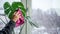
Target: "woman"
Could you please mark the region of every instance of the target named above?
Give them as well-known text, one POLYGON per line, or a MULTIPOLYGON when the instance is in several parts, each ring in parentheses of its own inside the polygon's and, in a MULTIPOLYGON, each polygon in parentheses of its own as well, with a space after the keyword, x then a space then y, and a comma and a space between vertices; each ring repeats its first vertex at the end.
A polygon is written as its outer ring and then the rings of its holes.
POLYGON ((19 19, 19 14, 16 12, 14 12, 13 18, 8 22, 10 23, 7 23, 5 27, 0 31, 0 34, 12 34, 13 29, 15 26, 16 21, 19 19))

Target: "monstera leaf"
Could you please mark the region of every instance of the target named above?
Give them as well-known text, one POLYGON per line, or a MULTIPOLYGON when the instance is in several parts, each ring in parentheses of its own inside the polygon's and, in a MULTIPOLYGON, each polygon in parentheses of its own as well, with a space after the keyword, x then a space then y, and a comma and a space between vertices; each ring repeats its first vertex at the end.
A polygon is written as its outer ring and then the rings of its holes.
POLYGON ((12 18, 15 11, 16 10, 19 8, 20 8, 24 17, 26 16, 26 9, 25 9, 23 4, 20 2, 13 2, 11 6, 8 2, 5 2, 4 7, 4 11, 7 16, 11 19, 12 18))
POLYGON ((6 15, 7 14, 10 12, 10 7, 11 7, 9 3, 7 1, 4 5, 4 9, 6 15))
POLYGON ((25 10, 24 5, 20 2, 15 3, 17 2, 13 2, 12 6, 14 11, 15 10, 17 9, 20 8, 24 17, 26 16, 26 8, 25 10), (17 8, 17 7, 18 7, 19 8, 17 8))

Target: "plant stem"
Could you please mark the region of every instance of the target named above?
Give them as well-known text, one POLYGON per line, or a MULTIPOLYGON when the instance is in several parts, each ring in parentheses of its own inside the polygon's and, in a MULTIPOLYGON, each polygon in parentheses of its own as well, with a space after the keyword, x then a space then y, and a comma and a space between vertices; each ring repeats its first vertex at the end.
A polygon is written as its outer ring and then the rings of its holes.
POLYGON ((23 33, 22 32, 23 26, 24 28, 25 23, 24 23, 21 28, 19 34, 23 33))

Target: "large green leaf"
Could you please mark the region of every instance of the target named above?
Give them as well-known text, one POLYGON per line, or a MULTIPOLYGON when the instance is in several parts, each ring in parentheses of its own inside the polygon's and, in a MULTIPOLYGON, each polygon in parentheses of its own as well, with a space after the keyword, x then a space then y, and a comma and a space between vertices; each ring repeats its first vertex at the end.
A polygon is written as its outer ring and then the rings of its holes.
POLYGON ((25 17, 26 13, 26 9, 25 9, 23 4, 20 2, 13 2, 11 6, 8 2, 5 2, 4 7, 4 11, 7 16, 11 19, 12 18, 15 11, 16 10, 19 8, 20 8, 24 17, 25 17))
POLYGON ((26 17, 26 9, 22 7, 23 8, 20 8, 24 17, 26 17))
POLYGON ((7 2, 5 2, 4 5, 4 10, 5 14, 8 14, 10 10, 10 4, 7 2))
POLYGON ((19 8, 20 8, 22 12, 24 17, 25 17, 26 13, 26 8, 25 10, 24 5, 20 2, 13 2, 12 6, 14 11, 18 9, 19 8))
POLYGON ((24 7, 22 3, 20 2, 13 2, 12 4, 12 8, 14 11, 18 9, 19 7, 21 7, 19 8, 24 7))

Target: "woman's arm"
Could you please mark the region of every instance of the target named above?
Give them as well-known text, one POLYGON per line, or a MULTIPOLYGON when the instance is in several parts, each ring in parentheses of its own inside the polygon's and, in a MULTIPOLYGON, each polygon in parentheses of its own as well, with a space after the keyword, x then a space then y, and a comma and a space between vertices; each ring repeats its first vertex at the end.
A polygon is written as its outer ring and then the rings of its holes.
POLYGON ((15 22, 11 20, 10 22, 6 24, 6 25, 0 32, 0 34, 12 34, 13 29, 15 26, 15 22))
POLYGON ((12 19, 11 19, 9 23, 7 23, 5 27, 0 31, 0 34, 12 34, 13 28, 15 27, 15 23, 19 18, 20 14, 17 12, 15 12, 12 19))

